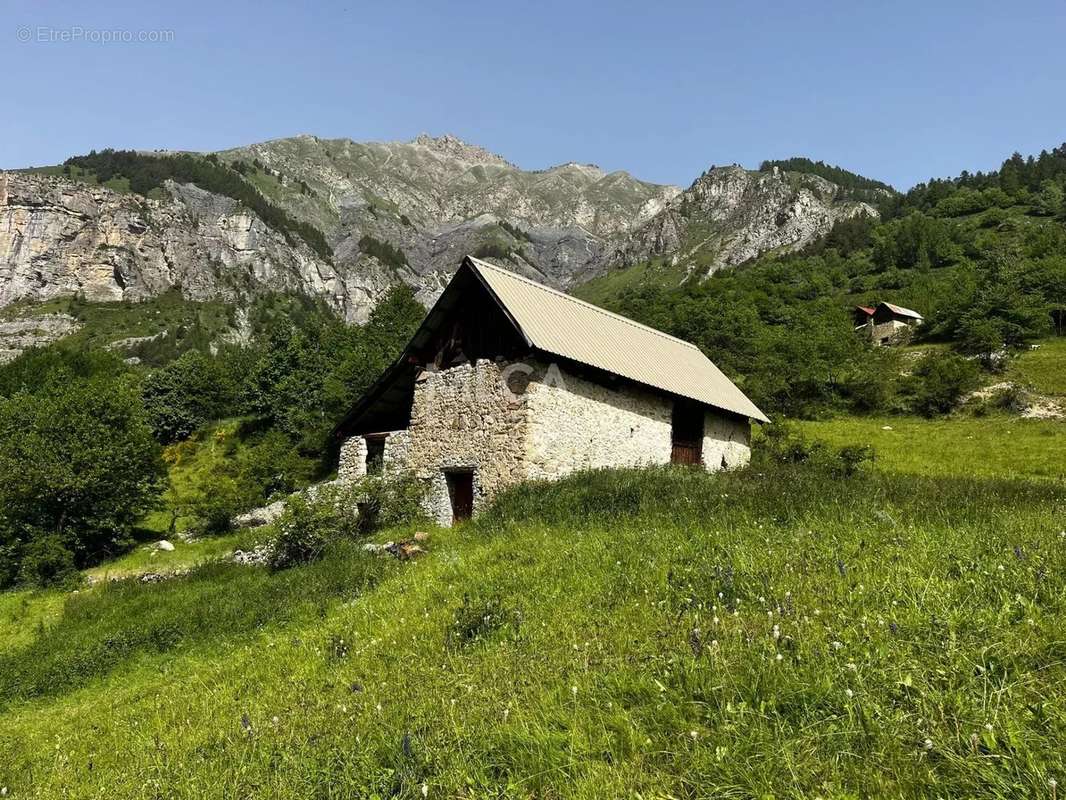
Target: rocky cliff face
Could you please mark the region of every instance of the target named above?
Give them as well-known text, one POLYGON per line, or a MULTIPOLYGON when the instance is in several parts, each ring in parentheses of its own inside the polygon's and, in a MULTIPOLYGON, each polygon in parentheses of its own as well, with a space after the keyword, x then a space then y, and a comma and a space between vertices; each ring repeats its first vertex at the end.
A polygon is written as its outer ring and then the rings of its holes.
POLYGON ((291 291, 320 296, 334 307, 355 317, 391 281, 370 271, 350 279, 319 259, 301 242, 292 243, 234 200, 211 194, 191 185, 166 184, 166 200, 155 200, 54 177, 9 173, 0 175, 0 307, 17 300, 38 301, 81 293, 89 301, 142 300, 179 286, 189 299, 223 298, 238 303, 259 290, 291 291))
POLYGON ((533 278, 566 289, 615 266, 667 255, 706 272, 742 262, 767 251, 797 248, 827 232, 837 220, 874 210, 863 204, 838 200, 838 187, 818 177, 793 173, 752 173, 737 167, 709 170, 687 190, 639 181, 624 172, 607 173, 595 166, 570 163, 540 171, 523 171, 497 155, 449 136, 398 143, 366 143, 301 136, 220 152, 215 157, 237 168, 271 203, 321 231, 334 251, 329 263, 298 238, 280 233, 238 202, 191 185, 167 182, 156 200, 66 178, 21 172, 0 173, 0 306, 82 293, 89 301, 141 300, 177 287, 190 299, 225 299, 239 306, 259 292, 278 291, 318 296, 350 321, 363 321, 386 288, 401 280, 412 285, 426 303, 435 298, 465 253, 485 256, 533 278), (398 259, 382 255, 382 242, 402 254, 398 259))
POLYGON ((650 220, 641 226, 607 257, 608 264, 614 266, 635 263, 657 257, 668 256, 676 263, 685 263, 708 274, 724 267, 740 264, 768 252, 787 252, 801 248, 829 232, 836 222, 862 214, 877 217, 877 211, 865 203, 839 199, 840 189, 833 183, 814 175, 787 172, 751 172, 736 166, 710 169, 650 220))

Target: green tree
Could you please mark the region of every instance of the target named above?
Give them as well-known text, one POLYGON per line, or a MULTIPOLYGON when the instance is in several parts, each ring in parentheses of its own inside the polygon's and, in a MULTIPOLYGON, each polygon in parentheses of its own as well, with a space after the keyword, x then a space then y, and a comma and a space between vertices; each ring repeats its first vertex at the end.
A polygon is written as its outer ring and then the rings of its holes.
POLYGON ((157 439, 165 444, 186 438, 203 425, 228 413, 234 403, 234 388, 229 384, 228 377, 213 359, 195 350, 189 350, 169 364, 150 373, 144 382, 143 399, 148 418, 157 439))
POLYGON ((1040 192, 1034 197, 1034 207, 1038 212, 1047 216, 1055 216, 1061 214, 1064 209, 1064 200, 1066 196, 1061 185, 1057 182, 1049 179, 1042 182, 1040 192))
POLYGON ((84 566, 129 544, 132 527, 157 500, 165 482, 165 469, 140 399, 139 387, 133 375, 101 375, 66 383, 58 381, 39 393, 20 392, 0 401, 0 547, 19 554, 34 541, 50 537, 68 550, 77 566, 84 566))
POLYGON ((912 410, 925 416, 933 416, 950 412, 956 406, 963 394, 973 388, 977 381, 978 369, 972 362, 952 353, 930 353, 922 359, 904 384, 904 388, 909 397, 912 410))

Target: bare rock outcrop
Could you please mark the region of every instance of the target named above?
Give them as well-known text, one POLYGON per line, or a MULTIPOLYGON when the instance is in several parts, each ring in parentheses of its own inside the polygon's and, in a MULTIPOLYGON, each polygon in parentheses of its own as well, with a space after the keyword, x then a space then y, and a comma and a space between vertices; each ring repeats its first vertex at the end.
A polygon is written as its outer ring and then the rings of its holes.
POLYGON ((875 218, 878 212, 866 203, 840 199, 840 188, 819 176, 779 171, 751 172, 736 165, 708 170, 663 210, 638 229, 608 256, 608 263, 614 266, 633 263, 669 255, 676 262, 691 262, 708 274, 722 268, 743 263, 767 252, 787 252, 801 248, 829 232, 836 222, 864 214, 875 218))

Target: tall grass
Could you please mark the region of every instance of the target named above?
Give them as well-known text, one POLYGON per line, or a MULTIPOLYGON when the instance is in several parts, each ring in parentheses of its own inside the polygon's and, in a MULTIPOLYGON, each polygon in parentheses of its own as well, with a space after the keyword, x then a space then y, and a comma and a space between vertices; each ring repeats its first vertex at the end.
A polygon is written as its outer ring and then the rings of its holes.
MULTIPOLYGON (((1061 483, 931 479, 875 473, 840 479, 801 467, 768 467, 711 476, 687 469, 584 473, 555 484, 519 486, 472 524, 431 538, 432 552, 418 562, 392 566, 356 597, 344 587, 353 554, 332 557, 292 576, 329 572, 330 580, 295 581, 293 598, 305 609, 265 624, 160 652, 147 648, 77 691, 59 689, 13 703, 0 716, 0 780, 16 796, 67 797, 524 797, 1050 797, 1049 780, 1066 776, 1066 589, 1066 536, 1062 536, 1066 489, 1061 483)), ((123 630, 120 619, 64 617, 52 632, 123 630)), ((130 586, 126 616, 157 587, 130 586)), ((203 575, 244 593, 232 575, 203 575)))
POLYGON ((331 601, 358 596, 377 583, 386 570, 383 562, 357 549, 354 544, 337 543, 330 557, 312 565, 276 573, 219 562, 199 567, 186 576, 146 585, 136 578, 104 583, 93 591, 70 594, 56 623, 44 629, 29 645, 0 654, 0 708, 16 699, 63 694, 111 671, 141 655, 167 653, 193 645, 225 641, 231 647, 242 636, 301 619, 326 616, 331 601))

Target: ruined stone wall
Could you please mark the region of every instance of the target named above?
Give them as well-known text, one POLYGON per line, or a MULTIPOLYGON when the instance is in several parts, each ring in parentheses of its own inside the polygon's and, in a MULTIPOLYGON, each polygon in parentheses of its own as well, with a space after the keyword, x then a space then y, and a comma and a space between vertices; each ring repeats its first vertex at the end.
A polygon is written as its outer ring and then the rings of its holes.
POLYGON ((437 372, 422 372, 415 385, 407 450, 407 466, 414 474, 428 482, 427 510, 440 524, 447 525, 453 520, 446 476, 448 470, 474 470, 474 512, 482 509, 498 491, 526 478, 524 445, 527 422, 526 396, 505 391, 504 364, 480 360, 474 365, 466 364, 437 372))
POLYGON ((584 379, 553 366, 545 370, 540 367, 529 386, 528 473, 533 478, 556 478, 583 469, 669 463, 671 454, 671 426, 672 400, 655 393, 627 385, 614 389, 584 379))
POLYGON ((750 420, 728 416, 708 409, 705 413, 702 455, 704 466, 709 471, 738 468, 747 465, 751 458, 750 443, 750 420))
POLYGON ((340 449, 337 474, 338 481, 352 482, 366 476, 367 445, 365 439, 361 436, 353 436, 344 441, 340 449))

